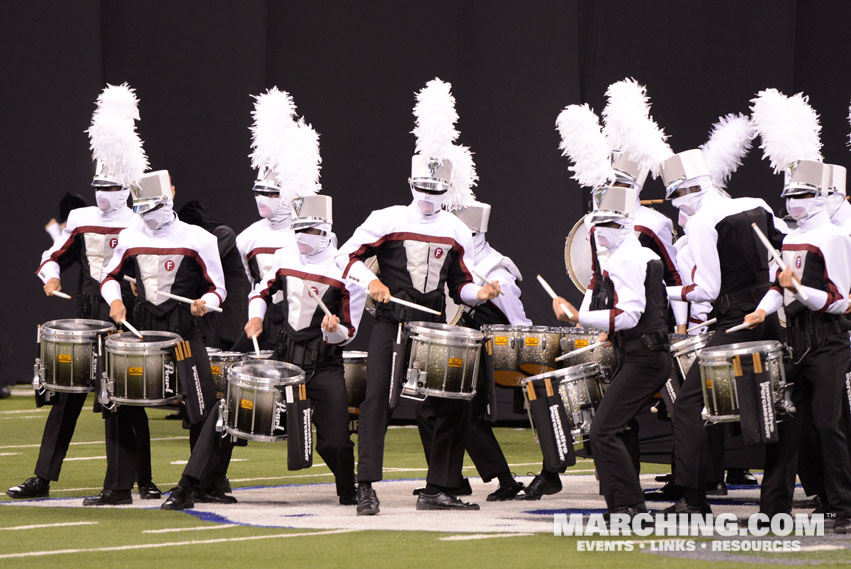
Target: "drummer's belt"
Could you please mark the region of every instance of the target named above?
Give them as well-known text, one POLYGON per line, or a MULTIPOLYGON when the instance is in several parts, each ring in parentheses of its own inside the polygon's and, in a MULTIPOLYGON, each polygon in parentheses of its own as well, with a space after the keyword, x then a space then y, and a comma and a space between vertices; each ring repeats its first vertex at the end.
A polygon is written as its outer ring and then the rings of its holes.
POLYGON ((788 321, 787 329, 788 341, 794 363, 798 363, 811 349, 821 346, 828 338, 838 335, 843 335, 847 333, 847 320, 838 315, 824 314, 816 314, 808 309, 796 300, 785 309, 788 321))
POLYGON ((414 297, 401 290, 393 293, 394 297, 421 305, 439 311, 441 315, 437 316, 395 303, 379 303, 376 308, 376 316, 392 320, 395 324, 414 321, 445 322, 445 296, 443 288, 434 291, 414 297))
POLYGON ((640 350, 661 351, 668 351, 670 348, 670 342, 666 331, 648 331, 637 337, 634 336, 630 337, 625 335, 624 332, 616 332, 614 336, 614 342, 617 349, 623 352, 631 352, 640 350))
POLYGON ((186 304, 178 304, 171 310, 161 316, 158 316, 145 307, 142 302, 137 302, 134 308, 134 316, 133 323, 139 330, 146 330, 169 331, 177 334, 184 338, 188 338, 193 330, 199 327, 200 323, 199 319, 191 314, 190 310, 186 304))
POLYGON ((276 348, 275 359, 281 360, 303 368, 314 368, 328 362, 342 357, 342 347, 326 344, 321 336, 307 341, 296 341, 283 329, 279 335, 279 341, 276 348))
POLYGON ((713 308, 710 317, 723 318, 731 308, 738 310, 745 314, 754 311, 761 300, 770 287, 770 282, 765 284, 755 285, 745 289, 721 295, 714 301, 713 308))

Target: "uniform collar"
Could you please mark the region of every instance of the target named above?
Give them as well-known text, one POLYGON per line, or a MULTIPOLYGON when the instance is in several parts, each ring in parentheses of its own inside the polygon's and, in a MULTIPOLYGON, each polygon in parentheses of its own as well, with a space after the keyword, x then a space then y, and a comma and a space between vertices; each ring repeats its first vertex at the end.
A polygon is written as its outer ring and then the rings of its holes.
POLYGON ((811 231, 823 225, 831 225, 831 222, 825 210, 823 209, 806 219, 798 221, 798 227, 803 231, 811 231))

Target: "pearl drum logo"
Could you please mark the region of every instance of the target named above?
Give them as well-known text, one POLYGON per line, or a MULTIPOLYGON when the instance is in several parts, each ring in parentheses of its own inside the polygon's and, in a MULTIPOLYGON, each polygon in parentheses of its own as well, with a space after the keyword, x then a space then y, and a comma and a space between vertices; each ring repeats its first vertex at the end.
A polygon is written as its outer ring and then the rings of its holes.
POLYGON ((174 261, 169 259, 165 261, 164 266, 165 270, 169 271, 173 271, 175 269, 175 265, 174 261))
POLYGON ((109 241, 109 247, 114 250, 117 245, 118 240, 116 237, 112 237, 109 241))
POLYGON ((441 248, 437 248, 434 252, 434 256, 436 259, 440 259, 443 255, 444 254, 444 250, 441 248))

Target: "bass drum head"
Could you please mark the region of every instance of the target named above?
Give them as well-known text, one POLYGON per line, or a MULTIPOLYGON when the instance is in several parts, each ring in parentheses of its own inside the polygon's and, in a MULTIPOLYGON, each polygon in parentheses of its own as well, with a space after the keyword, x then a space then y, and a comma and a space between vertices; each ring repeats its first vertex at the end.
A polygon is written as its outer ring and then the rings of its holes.
POLYGON ((573 226, 565 240, 564 257, 565 266, 569 277, 580 292, 584 294, 593 274, 592 265, 592 254, 589 231, 584 221, 586 217, 582 217, 573 226))

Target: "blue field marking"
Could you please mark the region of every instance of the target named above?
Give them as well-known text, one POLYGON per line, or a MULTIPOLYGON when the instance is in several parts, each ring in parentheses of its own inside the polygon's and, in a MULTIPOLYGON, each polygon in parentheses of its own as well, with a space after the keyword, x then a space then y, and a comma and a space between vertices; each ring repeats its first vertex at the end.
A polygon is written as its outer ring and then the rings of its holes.
POLYGON ((583 508, 563 508, 561 509, 543 509, 522 511, 522 513, 526 514, 550 516, 557 514, 562 514, 579 513, 585 515, 598 514, 602 514, 606 512, 607 508, 593 508, 589 509, 583 508))

